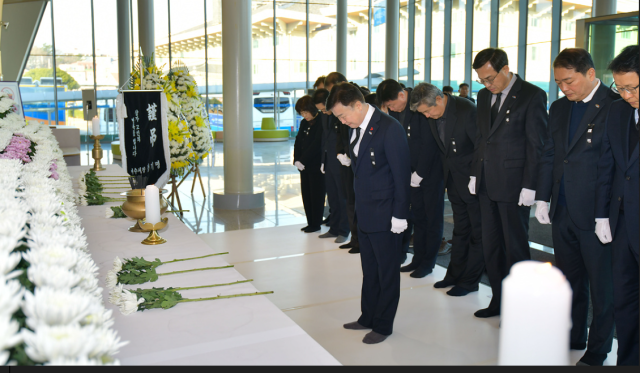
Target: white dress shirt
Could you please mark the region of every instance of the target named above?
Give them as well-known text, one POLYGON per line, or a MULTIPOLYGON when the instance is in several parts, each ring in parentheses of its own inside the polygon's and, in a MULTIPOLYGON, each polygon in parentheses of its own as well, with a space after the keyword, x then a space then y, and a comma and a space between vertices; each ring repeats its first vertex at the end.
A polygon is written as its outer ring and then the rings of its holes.
MULTIPOLYGON (((512 77, 508 85, 501 93, 499 108, 499 110, 501 109, 502 105, 503 104, 511 89, 517 79, 516 73, 512 73, 512 77)), ((491 105, 492 107, 495 102, 497 97, 497 94, 492 94, 491 105)))
POLYGON ((586 103, 592 100, 592 99, 600 85, 600 81, 598 78, 598 81, 595 87, 591 92, 586 98, 581 101, 585 103, 586 103))
MULTIPOLYGON (((353 150, 356 157, 358 156, 359 147, 362 139, 369 123, 373 114, 375 111, 374 107, 368 104, 365 105, 368 105, 368 110, 366 115, 363 121, 359 126, 360 130, 360 136, 353 150)), ((350 141, 352 144, 356 137, 356 132, 354 128, 354 130, 350 141)))

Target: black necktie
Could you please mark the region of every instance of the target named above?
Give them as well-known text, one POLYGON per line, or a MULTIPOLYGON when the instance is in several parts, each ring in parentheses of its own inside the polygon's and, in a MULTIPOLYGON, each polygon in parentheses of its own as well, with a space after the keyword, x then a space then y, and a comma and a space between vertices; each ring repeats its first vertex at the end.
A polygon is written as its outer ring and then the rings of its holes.
POLYGON ((492 107, 491 108, 491 127, 493 127, 495 121, 498 115, 500 106, 501 92, 496 94, 496 99, 492 107))
POLYGON ((350 144, 350 150, 353 155, 354 158, 357 162, 357 156, 354 151, 355 147, 358 142, 360 135, 361 128, 359 127, 357 128, 356 129, 356 137, 354 141, 350 144))

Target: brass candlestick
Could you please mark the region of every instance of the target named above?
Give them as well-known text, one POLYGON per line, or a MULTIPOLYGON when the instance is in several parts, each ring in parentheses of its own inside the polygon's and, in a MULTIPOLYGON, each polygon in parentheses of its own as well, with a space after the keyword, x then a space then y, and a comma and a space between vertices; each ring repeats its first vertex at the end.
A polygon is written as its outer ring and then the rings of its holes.
POLYGON ((101 147, 100 140, 104 139, 105 135, 100 135, 96 136, 92 135, 89 137, 94 140, 94 147, 92 151, 92 157, 93 157, 95 161, 94 166, 91 170, 96 171, 102 171, 106 169, 102 166, 101 161, 101 160, 103 156, 103 152, 101 147))
POLYGON ((157 245, 162 244, 167 242, 166 240, 158 235, 157 231, 162 229, 166 227, 168 223, 168 218, 164 218, 159 222, 155 224, 147 223, 145 218, 145 220, 139 218, 138 223, 143 230, 150 231, 150 232, 148 237, 140 243, 147 245, 157 245))
MULTIPOLYGON (((139 223, 140 220, 145 218, 145 189, 134 189, 120 194, 121 196, 125 196, 127 200, 122 206, 123 213, 129 217, 137 220, 135 225, 131 226, 129 229, 130 232, 147 232, 148 230, 143 229, 139 223)), ((165 213, 168 209, 168 205, 162 194, 167 192, 166 188, 165 189, 160 190, 160 209, 161 214, 165 213)))

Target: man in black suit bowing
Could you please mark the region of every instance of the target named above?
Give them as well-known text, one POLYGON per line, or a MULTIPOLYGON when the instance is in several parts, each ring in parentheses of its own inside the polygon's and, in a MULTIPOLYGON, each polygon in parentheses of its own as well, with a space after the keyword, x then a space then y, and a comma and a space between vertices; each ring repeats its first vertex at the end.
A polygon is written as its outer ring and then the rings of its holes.
POLYGON ((580 48, 569 48, 562 51, 553 62, 554 79, 565 96, 552 104, 549 113, 548 134, 540 164, 536 196, 536 217, 541 224, 551 224, 556 264, 563 272, 570 283, 573 291, 572 310, 571 348, 577 350, 588 349, 580 361, 581 365, 602 365, 612 347, 613 333, 613 290, 610 245, 603 245, 593 233, 595 228, 595 178, 594 165, 598 163, 607 113, 612 102, 616 99, 615 95, 595 77, 595 67, 589 52, 580 48), (587 320, 590 293, 593 306, 593 318, 588 332, 587 320), (547 205, 551 200, 551 210, 547 205))
POLYGON ((400 297, 400 283, 399 260, 401 249, 401 234, 407 227, 407 220, 409 213, 409 185, 411 177, 409 149, 403 128, 396 120, 367 104, 358 88, 348 83, 340 83, 333 87, 326 106, 344 124, 351 128, 350 156, 354 177, 355 201, 363 276, 361 303, 361 315, 358 320, 344 325, 345 329, 372 329, 362 341, 368 344, 383 342, 392 332, 394 319, 400 297))
POLYGON ((468 186, 476 139, 476 106, 469 100, 443 93, 435 86, 428 83, 420 83, 413 91, 411 98, 411 109, 427 118, 430 132, 422 136, 432 138, 432 142, 437 143, 444 172, 444 179, 453 212, 454 226, 453 230, 451 260, 444 279, 434 284, 436 288, 454 287, 446 293, 452 296, 463 296, 478 290, 478 285, 484 269, 484 260, 482 246, 482 233, 478 197, 469 193, 468 186))
POLYGON ((617 365, 639 365, 639 359, 639 228, 640 223, 639 178, 639 127, 640 49, 639 45, 632 45, 624 48, 618 56, 610 63, 609 68, 613 74, 616 89, 623 99, 613 102, 609 111, 603 136, 601 156, 597 165, 596 214, 596 223, 595 232, 602 243, 612 242, 614 316, 618 340, 617 365))
POLYGON ((403 249, 408 250, 412 226, 414 224, 414 255, 410 264, 401 267, 400 272, 411 272, 410 277, 421 278, 426 276, 432 272, 435 265, 443 233, 444 205, 444 186, 441 162, 437 146, 429 132, 427 121, 425 117, 412 111, 409 104, 412 96, 412 89, 402 87, 396 80, 388 79, 380 83, 376 93, 380 102, 389 109, 389 115, 398 120, 405 130, 410 151, 411 179, 411 210, 412 220, 409 220, 409 227, 403 236, 403 249), (423 131, 427 131, 427 136, 422 136, 423 131))
POLYGON ((546 109, 547 97, 543 90, 525 81, 509 71, 507 54, 503 50, 488 48, 478 53, 473 62, 473 67, 485 88, 480 90, 477 97, 477 131, 476 150, 469 185, 470 194, 478 193, 481 211, 483 248, 486 267, 493 294, 489 307, 478 311, 473 315, 482 318, 500 315, 502 280, 506 277, 512 265, 520 261, 530 259, 528 236, 530 206, 534 204, 538 165, 545 137, 548 118, 546 109))

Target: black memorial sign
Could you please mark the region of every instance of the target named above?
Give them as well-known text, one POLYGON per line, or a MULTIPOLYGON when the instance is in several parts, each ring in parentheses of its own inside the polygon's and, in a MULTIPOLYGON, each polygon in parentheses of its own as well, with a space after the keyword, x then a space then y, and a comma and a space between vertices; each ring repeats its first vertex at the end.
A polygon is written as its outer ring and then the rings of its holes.
POLYGON ((124 93, 123 98, 127 114, 124 120, 124 139, 127 171, 131 176, 142 175, 147 176, 147 184, 155 184, 158 180, 167 170, 167 166, 165 154, 165 147, 163 143, 161 109, 161 91, 139 91, 130 91, 124 93))

